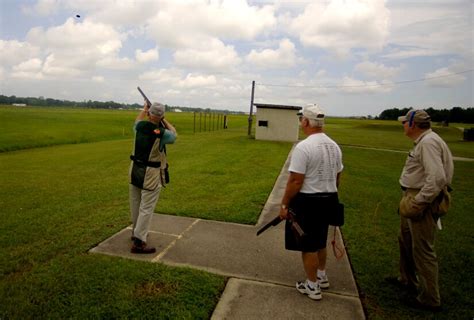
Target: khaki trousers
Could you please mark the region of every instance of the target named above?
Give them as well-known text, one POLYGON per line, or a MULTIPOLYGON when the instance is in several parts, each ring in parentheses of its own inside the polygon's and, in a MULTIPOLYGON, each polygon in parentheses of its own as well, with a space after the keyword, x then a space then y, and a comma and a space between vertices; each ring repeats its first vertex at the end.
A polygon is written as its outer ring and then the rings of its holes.
POLYGON ((145 242, 147 241, 147 237, 152 216, 154 212, 155 207, 159 197, 161 186, 152 191, 141 189, 129 183, 129 196, 131 217, 133 226, 132 227, 132 235, 137 238, 145 242))
POLYGON ((439 291, 438 278, 438 261, 434 246, 436 231, 436 222, 433 217, 430 206, 429 205, 419 220, 409 219, 400 216, 401 220, 399 239, 400 253, 400 269, 401 281, 410 285, 413 285, 418 288, 418 294, 417 298, 421 303, 431 306, 438 306, 441 304, 439 291))

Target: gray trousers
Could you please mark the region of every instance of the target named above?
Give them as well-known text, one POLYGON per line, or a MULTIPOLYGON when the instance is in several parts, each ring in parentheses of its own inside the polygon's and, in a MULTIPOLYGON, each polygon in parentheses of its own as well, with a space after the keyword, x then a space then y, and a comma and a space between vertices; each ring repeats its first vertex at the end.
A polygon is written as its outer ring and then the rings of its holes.
POLYGON ((129 183, 129 196, 131 217, 133 226, 132 227, 132 235, 137 238, 145 242, 146 242, 150 224, 154 210, 160 194, 161 186, 152 191, 141 189, 129 183))
POLYGON ((438 306, 441 304, 438 281, 438 261, 434 246, 436 231, 436 223, 431 212, 430 206, 425 211, 422 218, 419 220, 408 219, 401 216, 401 224, 399 237, 400 255, 400 269, 401 281, 407 284, 411 284, 418 288, 418 294, 417 299, 422 303, 431 306, 438 306))

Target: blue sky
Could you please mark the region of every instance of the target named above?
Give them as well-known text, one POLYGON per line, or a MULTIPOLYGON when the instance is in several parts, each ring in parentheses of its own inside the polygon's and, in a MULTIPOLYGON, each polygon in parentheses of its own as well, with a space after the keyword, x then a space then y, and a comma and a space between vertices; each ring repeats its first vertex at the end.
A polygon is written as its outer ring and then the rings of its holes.
POLYGON ((140 86, 152 100, 172 105, 241 111, 249 111, 251 82, 256 81, 255 102, 295 105, 317 103, 330 115, 344 116, 359 115, 377 115, 385 109, 395 107, 440 108, 473 107, 474 32, 473 24, 474 4, 473 0, 391 0, 266 1, 134 0, 0 0, 0 93, 6 95, 29 96, 82 101, 86 100, 113 101, 129 103, 142 102, 136 87, 140 86))

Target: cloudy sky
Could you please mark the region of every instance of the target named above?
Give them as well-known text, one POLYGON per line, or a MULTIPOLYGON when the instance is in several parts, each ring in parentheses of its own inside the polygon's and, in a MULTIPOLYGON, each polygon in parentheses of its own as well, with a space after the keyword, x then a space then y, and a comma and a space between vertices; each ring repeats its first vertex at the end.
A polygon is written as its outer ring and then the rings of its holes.
POLYGON ((377 115, 385 109, 395 107, 450 108, 455 106, 473 107, 474 32, 473 20, 474 0, 286 0, 207 0, 0 0, 0 94, 52 98, 81 101, 90 100, 143 103, 135 87, 140 86, 152 100, 172 105, 241 111, 248 111, 250 107, 251 83, 255 80, 255 102, 295 105, 318 103, 331 115, 377 115))

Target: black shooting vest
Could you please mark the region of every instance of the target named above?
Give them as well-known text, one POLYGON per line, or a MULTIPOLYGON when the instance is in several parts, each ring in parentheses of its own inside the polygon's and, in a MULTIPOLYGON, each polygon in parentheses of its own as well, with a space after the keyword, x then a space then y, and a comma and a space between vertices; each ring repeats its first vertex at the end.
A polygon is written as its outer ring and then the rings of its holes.
POLYGON ((160 151, 160 141, 166 129, 160 125, 156 125, 149 121, 144 120, 136 123, 135 129, 136 133, 133 153, 130 157, 132 161, 129 174, 130 178, 130 183, 139 188, 152 191, 158 187, 164 185, 164 170, 167 166, 165 146, 160 151))

